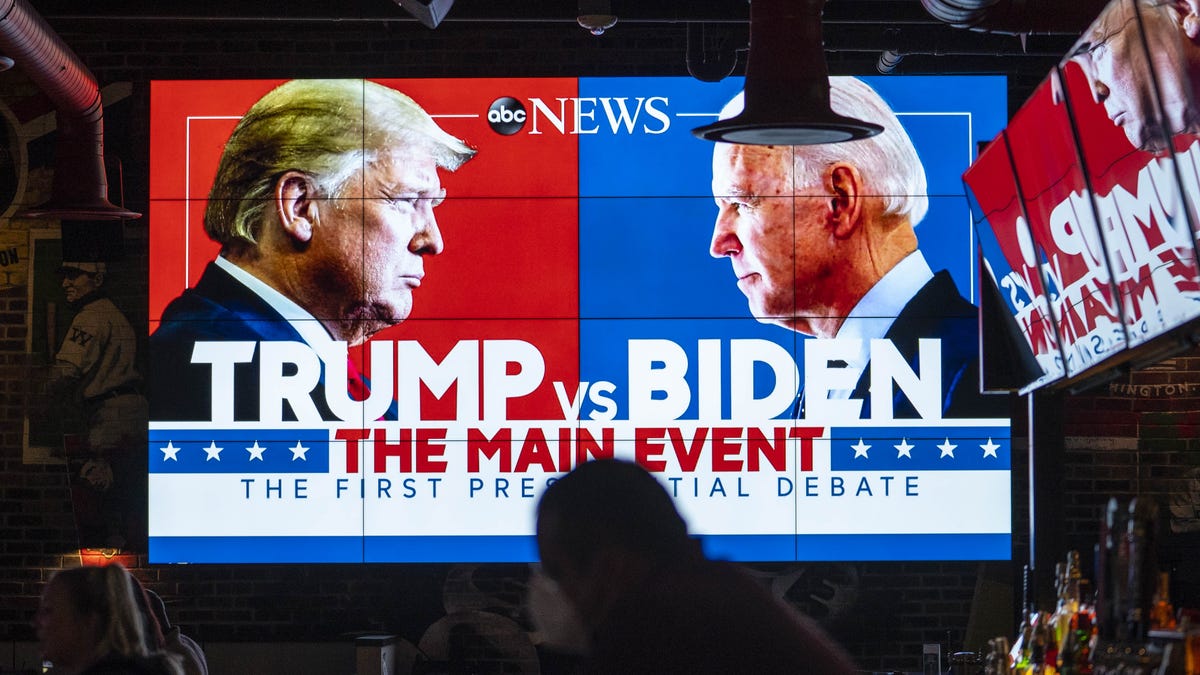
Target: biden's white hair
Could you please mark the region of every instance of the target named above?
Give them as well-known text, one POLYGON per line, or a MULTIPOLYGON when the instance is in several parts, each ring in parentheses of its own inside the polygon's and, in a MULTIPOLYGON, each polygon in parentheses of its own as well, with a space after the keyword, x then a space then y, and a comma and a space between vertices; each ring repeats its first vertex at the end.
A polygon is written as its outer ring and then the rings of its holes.
MULTIPOLYGON (((857 167, 862 175, 865 193, 882 198, 885 215, 906 216, 912 225, 918 224, 928 212, 927 180, 922 162, 909 136, 890 107, 874 89, 858 78, 839 76, 829 77, 831 109, 840 114, 883 126, 883 132, 868 138, 844 142, 794 147, 794 170, 796 176, 818 176, 827 167, 837 162, 847 162, 857 167)), ((739 93, 725 105, 720 114, 720 119, 728 119, 740 113, 744 107, 743 94, 739 93)))

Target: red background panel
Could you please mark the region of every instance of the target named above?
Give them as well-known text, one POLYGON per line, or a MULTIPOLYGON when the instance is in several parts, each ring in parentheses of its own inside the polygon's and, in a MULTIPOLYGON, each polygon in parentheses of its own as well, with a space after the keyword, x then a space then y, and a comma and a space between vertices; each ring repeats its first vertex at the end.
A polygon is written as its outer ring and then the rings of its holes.
POLYGON ((444 242, 444 252, 425 259, 426 278, 415 292, 412 318, 467 319, 532 318, 576 318, 578 314, 578 208, 576 199, 539 199, 449 198, 435 211, 444 242))
MULTIPOLYGON (((1050 79, 1046 79, 1013 118, 1007 130, 1012 156, 1027 210, 1031 230, 1036 241, 1057 264, 1062 274, 1062 282, 1064 289, 1093 273, 1095 264, 1085 256, 1063 252, 1050 229, 1051 213, 1071 197, 1072 193, 1084 193, 1085 186, 1066 106, 1053 100, 1050 79)), ((1077 227, 1088 232, 1084 237, 1098 243, 1100 236, 1090 207, 1075 213, 1077 227)))
MULTIPOLYGON (((548 100, 576 95, 577 84, 574 78, 536 79, 395 79, 378 81, 405 92, 424 107, 447 130, 478 150, 478 155, 455 173, 441 172, 448 199, 436 212, 446 240, 446 253, 429 260, 429 279, 417 293, 414 318, 575 317, 578 309, 578 215, 574 198, 578 189, 578 152, 574 136, 559 134, 517 134, 507 137, 490 129, 486 111, 496 98, 507 95, 522 100, 535 95, 548 100)), ((224 144, 241 113, 282 80, 154 82, 151 93, 151 259, 149 317, 158 318, 166 304, 197 279, 218 250, 203 232, 204 201, 224 144)))

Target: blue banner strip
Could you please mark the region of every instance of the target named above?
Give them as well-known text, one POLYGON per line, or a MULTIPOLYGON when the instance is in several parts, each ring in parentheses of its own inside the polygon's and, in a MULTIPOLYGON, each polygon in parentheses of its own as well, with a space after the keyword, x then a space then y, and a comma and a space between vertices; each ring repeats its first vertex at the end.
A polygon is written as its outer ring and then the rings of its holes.
POLYGON ((753 562, 772 561, 794 561, 798 538, 794 535, 702 535, 695 538, 700 541, 704 554, 711 559, 721 560, 753 562))
POLYGON ((899 561, 1000 560, 1010 560, 1012 555, 1011 534, 878 534, 874 535, 802 535, 797 538, 797 559, 816 561, 899 561))
POLYGON ((329 473, 329 431, 320 429, 277 430, 273 429, 234 430, 214 429, 199 430, 150 430, 149 435, 149 472, 155 473, 329 473))
POLYGON ((149 562, 154 564, 209 563, 358 563, 363 561, 363 538, 358 536, 338 537, 329 536, 259 537, 218 536, 214 537, 149 537, 149 562))
POLYGON ((744 562, 785 561, 939 561, 962 560, 1010 560, 1012 553, 1011 534, 876 534, 875 535, 711 535, 699 537, 705 552, 710 558, 744 562))
POLYGON ((890 471, 905 470, 936 471, 1010 470, 1011 466, 1011 443, 1009 427, 929 427, 868 428, 834 427, 830 430, 831 469, 835 471, 890 471))
POLYGON ((484 562, 505 563, 538 561, 538 556, 535 536, 451 536, 365 537, 364 562, 484 562))
MULTIPOLYGON (((534 536, 416 536, 398 537, 150 537, 149 546, 151 564, 206 563, 333 563, 532 562, 538 559, 534 536)), ((778 561, 893 561, 1010 560, 1012 552, 1011 534, 882 534, 874 535, 711 535, 698 537, 708 558, 745 562, 778 561)))

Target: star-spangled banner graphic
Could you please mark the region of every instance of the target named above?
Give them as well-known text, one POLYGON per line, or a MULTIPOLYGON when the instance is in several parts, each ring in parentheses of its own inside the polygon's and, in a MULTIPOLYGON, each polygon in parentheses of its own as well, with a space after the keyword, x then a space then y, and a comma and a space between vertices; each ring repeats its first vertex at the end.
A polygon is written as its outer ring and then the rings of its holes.
POLYGON ((329 473, 329 431, 325 429, 253 430, 203 429, 199 430, 150 430, 149 435, 149 469, 152 473, 329 473))
POLYGON ((946 427, 930 426, 921 428, 907 427, 833 427, 829 429, 831 466, 832 471, 884 471, 907 470, 934 471, 1011 470, 1011 451, 1010 430, 1006 427, 946 427))

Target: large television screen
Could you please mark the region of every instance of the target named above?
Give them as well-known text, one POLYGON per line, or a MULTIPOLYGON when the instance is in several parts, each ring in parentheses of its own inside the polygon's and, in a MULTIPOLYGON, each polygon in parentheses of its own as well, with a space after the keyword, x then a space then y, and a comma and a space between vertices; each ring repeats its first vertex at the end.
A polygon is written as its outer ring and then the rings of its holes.
POLYGON ((964 177, 980 210, 981 240, 995 239, 997 246, 982 250, 989 264, 1014 291, 1008 310, 1016 323, 1036 328, 1025 332, 1025 346, 1043 366, 1017 390, 1024 392, 1052 384, 1082 388, 1117 374, 1119 365, 1144 365, 1188 347, 1200 339, 1195 320, 1200 317, 1200 269, 1197 265, 1197 201, 1200 196, 1200 173, 1196 172, 1200 114, 1194 91, 1200 79, 1200 52, 1188 32, 1189 16, 1173 5, 1143 0, 1112 0, 1013 118, 1000 145, 993 143, 964 177), (1053 338, 1040 328, 1053 325, 1053 338))
POLYGON ((610 456, 637 462, 661 479, 709 556, 746 561, 1008 559, 1011 555, 1009 399, 979 393, 976 245, 961 179, 980 141, 1004 127, 1006 85, 1002 76, 833 78, 834 108, 886 126, 875 139, 812 148, 733 146, 698 140, 690 130, 736 112, 742 79, 705 83, 689 78, 419 79, 335 81, 157 81, 151 85, 150 473, 149 548, 152 563, 534 561, 535 504, 545 486, 580 462, 610 456))

